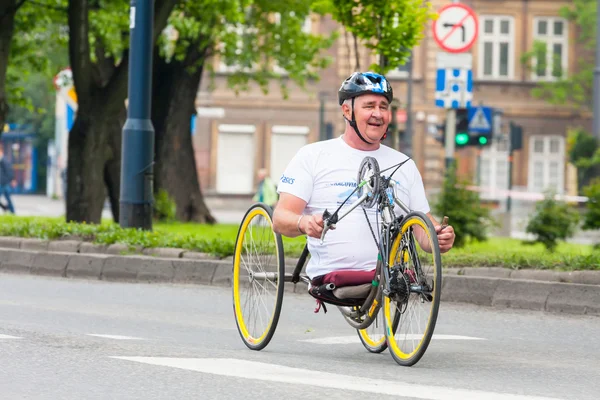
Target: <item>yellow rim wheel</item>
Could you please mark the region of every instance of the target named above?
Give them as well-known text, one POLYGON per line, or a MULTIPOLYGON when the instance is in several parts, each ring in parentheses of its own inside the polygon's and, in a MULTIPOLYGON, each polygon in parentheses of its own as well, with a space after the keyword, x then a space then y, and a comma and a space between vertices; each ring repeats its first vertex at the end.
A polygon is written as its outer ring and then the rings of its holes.
POLYGON ((268 344, 274 334, 280 314, 283 297, 285 268, 283 246, 281 236, 273 232, 272 212, 270 207, 258 202, 248 210, 240 225, 236 242, 233 260, 233 305, 236 322, 241 338, 248 347, 254 350, 260 350, 268 344))
POLYGON ((438 313, 441 293, 441 257, 436 235, 433 225, 427 216, 421 213, 414 212, 406 215, 399 232, 394 239, 389 254, 389 265, 390 279, 396 282, 394 291, 388 296, 384 296, 383 312, 385 324, 385 333, 390 351, 393 357, 399 364, 409 366, 418 362, 425 352, 432 337, 438 313), (420 243, 416 237, 421 237, 420 243))
MULTIPOLYGON (((367 329, 357 330, 360 339, 363 345, 369 352, 376 353, 380 353, 387 349, 386 337, 385 335, 384 326, 383 313, 379 310, 372 324, 367 329)), ((374 305, 378 306, 378 300, 374 300, 374 305)), ((371 312, 375 309, 372 307, 371 312)))

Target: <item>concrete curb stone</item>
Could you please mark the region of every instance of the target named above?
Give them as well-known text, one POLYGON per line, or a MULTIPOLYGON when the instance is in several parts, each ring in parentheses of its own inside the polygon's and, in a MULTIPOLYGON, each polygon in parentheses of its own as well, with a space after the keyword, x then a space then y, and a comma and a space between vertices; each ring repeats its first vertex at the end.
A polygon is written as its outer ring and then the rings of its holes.
POLYGON ((70 255, 67 253, 46 253, 40 252, 35 254, 31 268, 31 274, 35 275, 54 276, 66 277, 66 270, 70 255))
MULTIPOLYGON (((182 249, 160 248, 134 248, 121 244, 106 246, 72 240, 54 241, 0 237, 0 272, 127 282, 147 282, 204 284, 232 287, 232 256, 223 259, 207 254, 182 249)), ((576 271, 568 272, 544 270, 515 270, 494 267, 445 268, 443 272, 442 301, 468 303, 485 306, 523 309, 586 315, 600 316, 600 271, 576 271)), ((285 284, 285 292, 306 293, 304 285, 285 284)), ((286 258, 286 271, 291 272, 298 259, 286 258)))

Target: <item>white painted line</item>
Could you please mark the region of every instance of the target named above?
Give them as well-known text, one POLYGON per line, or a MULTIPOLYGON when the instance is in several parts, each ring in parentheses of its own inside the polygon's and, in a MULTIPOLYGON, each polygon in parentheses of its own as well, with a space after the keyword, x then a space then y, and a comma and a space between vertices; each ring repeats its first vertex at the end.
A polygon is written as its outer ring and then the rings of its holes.
POLYGON ((0 334, 0 339, 21 339, 21 337, 19 337, 7 335, 0 334))
POLYGON ((392 380, 371 379, 332 373, 236 359, 196 358, 139 357, 111 357, 111 358, 194 371, 210 374, 241 378, 255 380, 314 386, 328 388, 423 399, 440 400, 550 400, 549 398, 503 393, 498 393, 463 389, 447 387, 400 383, 392 380))
POLYGON ((137 337, 126 336, 116 335, 96 334, 86 334, 89 336, 101 337, 102 338, 120 340, 145 340, 145 339, 137 337))
MULTIPOLYGON (((321 338, 309 339, 303 339, 299 341, 314 343, 319 344, 331 345, 338 344, 351 344, 360 343, 360 340, 357 335, 352 336, 330 337, 321 338)), ((451 335, 435 334, 432 336, 432 340, 488 340, 481 338, 474 337, 455 335, 451 335)), ((399 339, 406 337, 407 340, 420 340, 422 337, 422 335, 410 334, 405 336, 398 336, 399 339)))

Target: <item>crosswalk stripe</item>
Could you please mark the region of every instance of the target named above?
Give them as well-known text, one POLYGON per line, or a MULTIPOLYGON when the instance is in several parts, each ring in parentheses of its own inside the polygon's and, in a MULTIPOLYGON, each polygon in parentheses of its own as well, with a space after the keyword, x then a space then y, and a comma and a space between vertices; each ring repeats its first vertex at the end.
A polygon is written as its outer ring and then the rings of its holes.
POLYGON ((372 393, 430 400, 532 400, 550 400, 550 398, 504 393, 500 393, 457 388, 403 383, 392 380, 374 379, 311 370, 237 359, 201 358, 136 357, 118 357, 111 358, 154 365, 195 371, 203 373, 247 379, 303 385, 309 385, 333 389, 372 393))
POLYGON ((8 335, 0 334, 0 339, 21 339, 21 337, 12 336, 8 335))
MULTIPOLYGON (((328 337, 321 338, 307 339, 302 339, 299 341, 305 342, 328 345, 341 344, 356 344, 361 342, 357 335, 352 336, 328 337)), ((432 337, 432 340, 488 340, 483 338, 455 335, 434 334, 432 337)), ((423 335, 413 334, 397 336, 398 339, 405 338, 408 340, 420 340, 423 335)))
POLYGON ((145 340, 145 339, 137 337, 127 336, 118 335, 100 334, 86 334, 89 336, 99 337, 102 338, 120 340, 145 340))

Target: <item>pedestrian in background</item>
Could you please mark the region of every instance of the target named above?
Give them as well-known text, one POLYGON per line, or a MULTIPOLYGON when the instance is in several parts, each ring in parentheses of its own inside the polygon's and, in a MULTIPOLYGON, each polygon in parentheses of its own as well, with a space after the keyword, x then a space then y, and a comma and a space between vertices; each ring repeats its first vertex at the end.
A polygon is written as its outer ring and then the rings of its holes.
POLYGON ((263 168, 259 170, 257 175, 259 182, 257 191, 254 197, 253 196, 253 201, 257 202, 261 202, 266 204, 273 208, 278 201, 278 197, 277 188, 275 184, 272 179, 268 175, 267 170, 263 168))
POLYGON ((6 205, 0 203, 0 207, 8 211, 13 214, 15 213, 14 205, 12 203, 10 194, 12 190, 11 186, 14 187, 16 186, 16 181, 14 178, 14 171, 12 166, 10 162, 5 158, 4 154, 4 150, 2 146, 0 146, 0 199, 3 195, 6 199, 7 203, 6 205))

